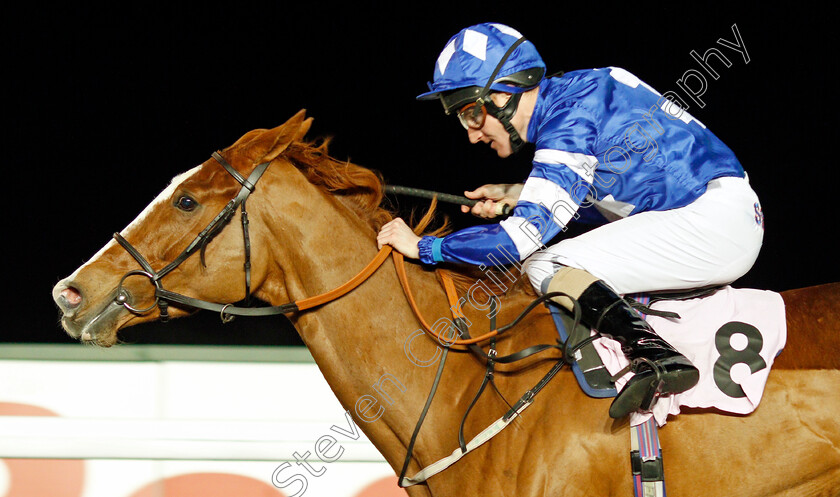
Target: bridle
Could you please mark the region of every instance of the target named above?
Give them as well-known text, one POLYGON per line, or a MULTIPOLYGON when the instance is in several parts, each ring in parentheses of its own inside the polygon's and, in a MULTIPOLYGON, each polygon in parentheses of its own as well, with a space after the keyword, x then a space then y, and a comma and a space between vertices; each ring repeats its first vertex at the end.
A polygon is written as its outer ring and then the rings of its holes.
MULTIPOLYGON (((138 314, 146 314, 156 307, 160 308, 160 318, 163 322, 169 319, 168 309, 169 303, 178 303, 194 307, 220 311, 223 321, 229 321, 235 313, 233 304, 216 304, 165 290, 162 285, 161 279, 176 268, 197 251, 199 251, 202 265, 206 266, 204 253, 207 245, 231 220, 237 209, 241 209, 241 221, 244 245, 245 299, 246 305, 250 300, 251 275, 249 223, 246 207, 246 202, 250 194, 254 192, 257 183, 271 162, 265 162, 257 165, 247 179, 233 168, 217 151, 211 155, 241 186, 239 192, 175 259, 159 271, 155 271, 145 257, 119 233, 114 233, 113 237, 140 265, 142 269, 129 271, 121 279, 118 286, 115 301, 131 312, 138 314), (129 304, 129 294, 122 286, 128 277, 136 275, 143 276, 149 279, 155 288, 155 301, 148 307, 139 309, 129 304)), ((235 308, 241 309, 272 309, 271 314, 279 314, 288 311, 283 305, 271 308, 235 308)), ((251 315, 261 315, 256 313, 247 313, 251 315)))
POLYGON ((362 283, 381 266, 391 253, 391 246, 383 247, 364 269, 352 278, 340 286, 322 294, 275 306, 249 307, 251 279, 251 249, 246 201, 255 188, 257 183, 271 162, 258 164, 247 179, 232 167, 217 151, 211 155, 241 186, 240 191, 174 260, 159 271, 155 271, 147 260, 120 233, 114 233, 113 237, 140 265, 142 269, 130 271, 123 276, 119 283, 114 301, 134 314, 145 314, 159 307, 161 321, 169 320, 168 307, 171 304, 218 312, 223 322, 229 322, 235 316, 265 316, 294 313, 316 307, 345 295, 362 283), (230 221, 238 208, 241 212, 245 259, 244 267, 245 275, 245 307, 237 306, 231 303, 224 304, 206 301, 167 290, 163 287, 161 279, 196 252, 200 251, 201 263, 205 266, 204 253, 207 245, 230 221), (155 301, 148 307, 139 309, 129 304, 129 294, 122 286, 129 276, 145 276, 155 287, 155 301))

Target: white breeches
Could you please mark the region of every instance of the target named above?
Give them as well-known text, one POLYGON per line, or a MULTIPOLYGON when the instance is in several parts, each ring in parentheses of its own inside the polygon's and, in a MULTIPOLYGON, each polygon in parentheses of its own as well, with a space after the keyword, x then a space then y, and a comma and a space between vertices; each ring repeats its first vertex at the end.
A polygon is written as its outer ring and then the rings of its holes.
POLYGON ((671 210, 642 212, 604 225, 577 237, 566 239, 533 254, 522 265, 537 292, 542 293, 542 283, 564 265, 585 270, 608 284, 619 294, 660 290, 683 289, 730 283, 745 274, 756 261, 763 239, 763 216, 757 196, 745 178, 725 177, 711 181, 703 195, 687 206, 671 210))

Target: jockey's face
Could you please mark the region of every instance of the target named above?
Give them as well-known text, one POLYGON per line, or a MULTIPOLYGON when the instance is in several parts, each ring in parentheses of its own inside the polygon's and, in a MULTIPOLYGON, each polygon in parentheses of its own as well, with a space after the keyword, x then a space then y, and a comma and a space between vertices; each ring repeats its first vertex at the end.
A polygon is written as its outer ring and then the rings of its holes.
MULTIPOLYGON (((475 144, 481 142, 489 144, 499 157, 506 158, 512 154, 510 136, 498 119, 488 114, 482 127, 477 129, 467 128, 469 142, 475 144)), ((511 120, 514 127, 523 139, 527 136, 527 128, 535 103, 536 91, 532 90, 523 94, 516 112, 511 120)), ((490 97, 496 106, 503 107, 507 102, 511 95, 507 93, 491 93, 490 97)))
MULTIPOLYGON (((481 128, 476 129, 472 128, 467 129, 469 141, 474 144, 481 142, 489 144, 492 149, 502 158, 508 157, 512 152, 509 134, 504 128, 499 120, 488 114, 485 119, 484 124, 481 128)), ((493 93, 489 96, 498 107, 503 107, 509 98, 510 94, 497 93, 493 93)))

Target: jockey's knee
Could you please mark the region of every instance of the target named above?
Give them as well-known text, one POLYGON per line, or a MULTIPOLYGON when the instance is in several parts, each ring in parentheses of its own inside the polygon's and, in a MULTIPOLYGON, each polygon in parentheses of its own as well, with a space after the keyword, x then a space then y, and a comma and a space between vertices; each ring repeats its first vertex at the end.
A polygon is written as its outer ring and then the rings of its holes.
POLYGON ((542 257, 543 253, 537 253, 527 258, 522 265, 522 272, 526 274, 533 288, 538 295, 544 295, 547 283, 561 266, 552 260, 542 257))
POLYGON ((544 280, 543 284, 544 290, 543 294, 557 292, 567 295, 551 298, 554 301, 572 312, 574 309, 574 305, 571 299, 577 300, 586 289, 600 279, 585 270, 565 266, 561 266, 550 279, 544 280))

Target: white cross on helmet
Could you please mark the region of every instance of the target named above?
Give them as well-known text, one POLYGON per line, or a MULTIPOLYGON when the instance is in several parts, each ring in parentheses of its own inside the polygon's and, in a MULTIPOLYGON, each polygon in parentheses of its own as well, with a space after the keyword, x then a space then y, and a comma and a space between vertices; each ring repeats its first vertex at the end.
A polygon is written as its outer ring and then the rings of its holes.
POLYGON ((418 100, 429 100, 441 98, 447 114, 477 99, 481 94, 483 89, 512 93, 521 93, 538 85, 543 79, 545 72, 545 64, 533 44, 526 40, 520 41, 523 37, 518 31, 506 25, 495 23, 484 23, 465 28, 451 38, 437 59, 434 70, 433 80, 427 84, 431 90, 418 96, 418 100), (454 92, 462 89, 471 89, 466 92, 454 92), (521 43, 508 53, 517 42, 521 43))

